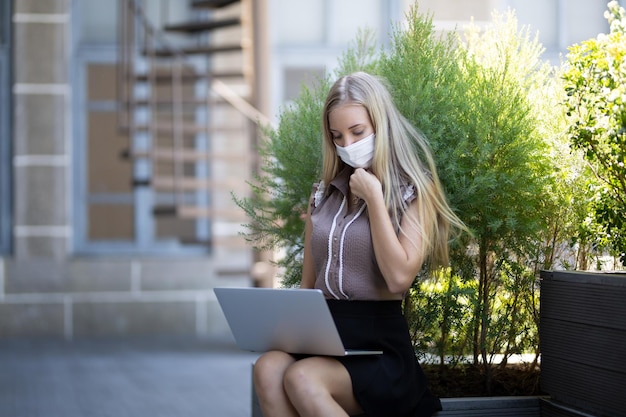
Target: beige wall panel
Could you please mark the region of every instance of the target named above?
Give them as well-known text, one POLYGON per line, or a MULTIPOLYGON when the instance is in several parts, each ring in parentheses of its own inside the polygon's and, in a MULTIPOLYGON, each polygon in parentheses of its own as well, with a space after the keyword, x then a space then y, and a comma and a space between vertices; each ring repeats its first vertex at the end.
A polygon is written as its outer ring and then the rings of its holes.
POLYGON ((16 13, 63 13, 67 12, 71 0, 14 0, 14 9, 16 13))
POLYGON ((8 295, 12 294, 27 293, 55 293, 67 291, 68 287, 68 277, 67 264, 63 261, 57 261, 50 259, 38 258, 34 259, 17 260, 13 259, 5 261, 6 271, 5 290, 8 295))
POLYGON ((189 219, 178 219, 174 217, 163 216, 161 217, 156 217, 156 234, 159 239, 178 239, 187 240, 195 238, 195 220, 189 219))
POLYGON ((68 267, 68 291, 75 292, 98 292, 121 291, 131 291, 131 285, 132 267, 130 261, 119 259, 82 259, 78 258, 69 263, 68 267))
POLYGON ((134 237, 134 216, 133 207, 129 206, 115 205, 97 205, 93 204, 89 206, 89 215, 88 236, 90 240, 98 241, 99 240, 132 240, 134 237))
POLYGON ((87 96, 89 101, 94 101, 117 100, 117 69, 115 65, 97 64, 89 64, 87 67, 87 96))
POLYGON ((160 290, 210 289, 215 285, 216 264, 207 258, 187 259, 162 259, 147 260, 142 263, 141 272, 142 270, 141 290, 145 291, 160 290))
POLYGON ((57 84, 67 82, 68 69, 66 60, 58 57, 67 57, 67 45, 66 26, 61 24, 35 23, 14 23, 14 78, 16 83, 32 83, 57 84))
POLYGON ((129 291, 131 287, 131 265, 129 261, 125 260, 88 259, 78 258, 66 263, 42 258, 19 261, 11 260, 6 262, 6 276, 5 289, 7 294, 32 292, 39 293, 105 292, 114 291, 129 291))
POLYGON ((0 304, 0 337, 63 337, 64 333, 64 305, 61 303, 40 303, 36 304, 18 303, 0 304))
POLYGON ((121 157, 121 151, 128 149, 128 140, 126 135, 118 131, 116 114, 112 112, 90 112, 88 116, 88 178, 89 189, 90 193, 107 192, 128 193, 132 191, 132 162, 121 157))
POLYGON ((14 120, 15 154, 20 155, 61 155, 67 152, 67 137, 65 120, 67 108, 67 98, 62 95, 33 95, 14 95, 14 120))
POLYGON ((15 221, 16 225, 33 226, 65 226, 68 221, 67 185, 65 181, 68 168, 63 166, 22 166, 15 169, 15 221))
POLYGON ((170 335, 192 335, 196 333, 196 308, 195 303, 182 301, 178 302, 146 302, 124 302, 76 303, 73 307, 73 332, 75 337, 100 336, 147 335, 165 334, 170 335))

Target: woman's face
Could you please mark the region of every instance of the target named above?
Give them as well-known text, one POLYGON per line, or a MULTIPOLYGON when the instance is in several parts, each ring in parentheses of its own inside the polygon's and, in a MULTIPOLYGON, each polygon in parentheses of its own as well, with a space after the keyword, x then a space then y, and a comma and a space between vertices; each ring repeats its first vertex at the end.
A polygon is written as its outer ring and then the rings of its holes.
POLYGON ((367 111, 362 105, 354 104, 344 104, 332 110, 328 115, 329 123, 329 127, 332 137, 334 143, 341 147, 346 147, 374 133, 373 127, 367 111))

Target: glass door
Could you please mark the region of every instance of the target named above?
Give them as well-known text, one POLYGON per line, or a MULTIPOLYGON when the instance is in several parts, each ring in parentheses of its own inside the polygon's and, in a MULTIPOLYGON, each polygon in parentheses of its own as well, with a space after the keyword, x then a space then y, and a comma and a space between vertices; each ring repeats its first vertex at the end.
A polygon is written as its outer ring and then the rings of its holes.
MULTIPOLYGON (((118 1, 81 0, 74 3, 73 19, 76 24, 74 44, 75 52, 73 83, 74 99, 73 103, 75 170, 74 182, 76 235, 74 239, 77 253, 162 254, 199 254, 208 252, 208 245, 188 243, 197 241, 198 231, 205 228, 203 220, 155 214, 155 207, 163 197, 150 186, 149 181, 156 168, 144 157, 135 157, 154 139, 148 130, 131 133, 120 121, 119 109, 126 104, 121 102, 118 93, 120 72, 118 66, 118 1)), ((146 0, 143 4, 149 16, 158 14, 157 22, 165 18, 158 13, 182 14, 187 12, 187 1, 146 0)), ((150 110, 137 108, 132 116, 135 123, 150 124, 150 110)), ((141 90, 142 86, 137 86, 133 94, 148 96, 149 92, 141 90)), ((131 77, 136 74, 124 74, 131 77)))

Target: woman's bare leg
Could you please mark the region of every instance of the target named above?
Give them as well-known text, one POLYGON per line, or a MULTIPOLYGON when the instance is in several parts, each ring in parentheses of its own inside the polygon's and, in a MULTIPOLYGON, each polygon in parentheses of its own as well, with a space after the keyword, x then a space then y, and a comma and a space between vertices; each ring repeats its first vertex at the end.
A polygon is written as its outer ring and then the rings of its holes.
POLYGON ((285 370, 284 379, 284 387, 290 402, 298 412, 301 417, 334 417, 355 415, 363 413, 353 394, 351 378, 345 367, 335 359, 324 357, 311 357, 294 363, 285 370))
POLYGON ((254 376, 253 380, 255 389, 264 417, 298 417, 298 414, 288 398, 284 388, 284 377, 286 370, 296 361, 293 357, 286 353, 278 351, 271 351, 264 354, 255 362, 254 369, 254 376))

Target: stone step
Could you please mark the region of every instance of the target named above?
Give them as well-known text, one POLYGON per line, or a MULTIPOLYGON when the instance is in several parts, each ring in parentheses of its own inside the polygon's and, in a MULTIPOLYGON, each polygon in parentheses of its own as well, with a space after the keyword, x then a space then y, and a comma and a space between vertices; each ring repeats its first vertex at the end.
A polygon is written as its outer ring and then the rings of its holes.
POLYGON ((210 20, 192 21, 166 25, 163 30, 170 32, 197 33, 202 33, 218 29, 233 26, 241 25, 241 19, 238 17, 229 18, 216 20, 210 20))

